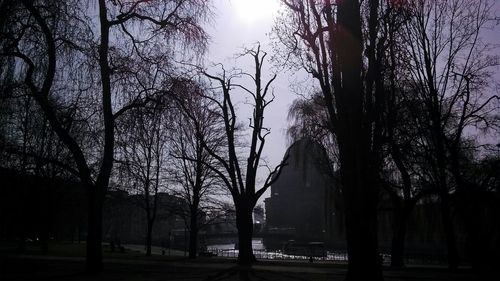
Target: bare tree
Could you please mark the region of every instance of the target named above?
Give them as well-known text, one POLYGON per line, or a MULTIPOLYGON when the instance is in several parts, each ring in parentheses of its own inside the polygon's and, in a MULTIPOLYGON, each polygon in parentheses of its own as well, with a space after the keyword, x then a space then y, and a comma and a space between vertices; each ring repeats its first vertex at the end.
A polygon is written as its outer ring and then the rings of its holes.
POLYGON ((180 109, 177 116, 173 117, 170 141, 172 145, 171 155, 177 160, 172 161, 175 168, 176 181, 182 186, 178 194, 188 205, 187 214, 183 217, 187 218, 186 224, 189 230, 189 258, 196 258, 198 249, 198 231, 209 222, 205 221, 207 212, 212 212, 219 206, 217 197, 221 195, 221 183, 217 174, 209 167, 216 167, 215 159, 209 152, 206 147, 211 151, 218 154, 223 151, 224 142, 222 122, 221 118, 214 110, 214 103, 204 97, 204 93, 200 86, 191 80, 191 83, 186 83, 181 97, 177 101, 180 109), (182 111, 189 111, 188 115, 182 111))
POLYGON ((402 50, 407 58, 403 71, 408 74, 409 84, 421 103, 422 111, 418 117, 422 140, 429 155, 432 180, 440 198, 442 219, 447 242, 449 268, 457 268, 459 260, 451 211, 451 203, 450 194, 455 191, 459 194, 466 191, 458 158, 463 149, 464 129, 490 125, 493 101, 498 101, 499 97, 488 93, 489 69, 498 64, 498 58, 491 55, 491 47, 481 39, 481 33, 490 18, 491 3, 487 1, 449 0, 431 1, 421 0, 408 2, 409 20, 406 21, 401 33, 405 46, 402 50), (448 170, 454 176, 455 186, 451 181, 448 170))
POLYGON ((138 205, 146 212, 146 238, 145 242, 146 248, 146 255, 150 256, 151 252, 153 229, 157 217, 158 201, 158 193, 165 188, 166 179, 165 167, 165 163, 168 153, 168 146, 167 135, 169 131, 166 126, 167 120, 164 107, 160 104, 156 103, 147 107, 135 109, 129 112, 123 130, 127 132, 118 139, 118 144, 117 161, 121 172, 119 184, 125 188, 132 188, 133 192, 142 195, 142 202, 138 205))
MULTIPOLYGON (((269 170, 269 173, 261 187, 257 189, 257 171, 261 167, 262 153, 267 136, 271 131, 264 126, 264 113, 267 106, 274 100, 268 97, 271 84, 275 79, 276 75, 266 82, 262 82, 262 68, 266 53, 260 50, 260 45, 254 49, 246 50, 242 56, 249 56, 254 60, 255 74, 243 72, 235 75, 249 77, 256 89, 252 90, 244 86, 233 83, 234 75, 228 75, 223 67, 220 76, 210 74, 204 71, 204 75, 216 84, 222 97, 212 97, 205 95, 215 104, 223 121, 224 131, 223 135, 227 148, 226 153, 219 153, 204 142, 202 144, 210 155, 215 158, 217 166, 208 165, 220 178, 231 194, 235 206, 239 248, 238 263, 242 265, 252 264, 255 260, 252 249, 253 221, 252 213, 257 201, 273 182, 277 180, 286 161, 286 157, 273 170, 269 170), (245 163, 240 160, 238 146, 238 128, 237 123, 238 117, 236 113, 232 98, 232 92, 235 88, 239 88, 251 96, 249 103, 253 106, 253 114, 249 123, 251 139, 247 149, 248 156, 245 163)), ((201 129, 197 127, 197 133, 201 129)))
POLYGON ((383 6, 379 0, 363 1, 318 1, 282 0, 287 12, 276 24, 274 33, 279 48, 285 48, 283 59, 294 67, 302 67, 318 82, 328 114, 328 124, 338 145, 342 191, 345 201, 345 217, 349 263, 347 280, 383 280, 379 259, 377 231, 377 207, 380 182, 379 177, 382 162, 381 149, 383 142, 383 123, 381 119, 385 97, 383 83, 382 61, 385 42, 384 30, 379 27, 383 17, 383 8, 393 3, 383 6))
MULTIPOLYGON (((204 46, 207 38, 199 23, 204 20, 208 7, 208 2, 191 0, 114 2, 110 3, 104 0, 98 0, 99 37, 93 38, 93 28, 77 28, 72 37, 60 36, 69 29, 60 27, 74 27, 80 24, 91 26, 94 22, 86 16, 85 9, 90 9, 79 2, 51 2, 23 0, 20 8, 13 11, 11 19, 5 26, 9 26, 12 32, 2 33, 3 38, 1 55, 17 58, 21 65, 19 75, 23 75, 25 85, 46 116, 52 128, 71 153, 76 167, 76 174, 81 180, 87 191, 88 205, 87 270, 93 272, 102 270, 102 215, 103 203, 112 170, 115 141, 115 123, 117 118, 130 108, 143 105, 145 97, 151 94, 151 85, 144 85, 136 81, 145 90, 132 92, 132 96, 121 100, 116 98, 115 92, 119 92, 120 79, 113 79, 127 74, 127 62, 124 57, 142 59, 147 56, 149 51, 156 49, 158 40, 174 42, 180 38, 188 46, 204 46), (89 161, 93 158, 86 154, 82 142, 63 124, 59 110, 53 103, 51 96, 56 77, 63 81, 67 80, 61 63, 65 57, 67 48, 77 51, 70 53, 68 62, 76 59, 75 52, 91 61, 97 57, 95 64, 99 70, 100 89, 96 97, 100 102, 97 112, 103 129, 100 137, 101 149, 96 152, 96 170, 89 161), (127 56, 118 52, 128 47, 130 51, 127 56), (114 47, 123 44, 124 48, 114 47)), ((94 72, 82 73, 90 85, 93 81, 94 72)), ((75 109, 82 105, 78 97, 74 101, 75 109)))

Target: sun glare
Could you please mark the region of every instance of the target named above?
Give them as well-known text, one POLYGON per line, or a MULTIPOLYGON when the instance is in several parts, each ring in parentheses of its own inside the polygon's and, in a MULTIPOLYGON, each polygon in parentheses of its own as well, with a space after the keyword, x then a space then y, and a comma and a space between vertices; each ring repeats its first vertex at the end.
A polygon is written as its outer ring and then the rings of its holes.
POLYGON ((246 24, 250 25, 260 22, 258 21, 268 20, 272 19, 272 18, 278 10, 279 6, 279 0, 230 0, 231 6, 232 6, 237 18, 242 22, 246 24))

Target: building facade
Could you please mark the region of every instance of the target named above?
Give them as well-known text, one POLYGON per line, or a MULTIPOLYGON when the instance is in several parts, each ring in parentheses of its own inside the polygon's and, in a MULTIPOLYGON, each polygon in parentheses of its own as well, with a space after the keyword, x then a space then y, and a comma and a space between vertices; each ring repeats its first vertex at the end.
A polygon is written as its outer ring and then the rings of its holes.
POLYGON ((324 148, 319 144, 309 139, 303 139, 296 142, 289 147, 286 153, 288 165, 284 167, 280 176, 271 187, 271 197, 265 199, 266 219, 264 242, 267 249, 279 249, 290 240, 302 243, 321 242, 328 246, 344 243, 342 224, 342 217, 340 213, 340 196, 331 169, 329 168, 330 162, 324 148))

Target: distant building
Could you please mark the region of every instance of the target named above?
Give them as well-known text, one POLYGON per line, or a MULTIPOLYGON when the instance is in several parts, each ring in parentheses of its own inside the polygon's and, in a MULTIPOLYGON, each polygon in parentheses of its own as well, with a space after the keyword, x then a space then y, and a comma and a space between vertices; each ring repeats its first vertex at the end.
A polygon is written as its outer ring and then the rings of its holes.
MULTIPOLYGON (((130 243, 141 244, 145 242, 147 225, 146 213, 143 207, 144 203, 144 199, 143 195, 130 195, 126 191, 118 190, 113 190, 108 192, 104 213, 103 236, 105 241, 118 240, 125 243, 130 243)), ((185 203, 181 198, 166 193, 158 192, 157 214, 153 226, 152 239, 153 245, 161 245, 166 247, 170 246, 183 247, 186 228, 182 210, 186 208, 185 203)))
MULTIPOLYGON (((18 172, 0 167, 0 184, 3 192, 0 198, 0 241, 9 241, 16 242, 19 248, 24 247, 25 241, 61 241, 82 242, 86 240, 87 232, 87 195, 84 188, 78 181, 60 178, 48 178, 18 172)), ((140 244, 146 243, 146 215, 142 206, 144 202, 142 195, 130 195, 127 191, 117 190, 108 190, 106 197, 103 213, 103 242, 119 241, 123 244, 129 243, 140 244)), ((184 249, 187 239, 185 217, 186 203, 182 198, 166 193, 159 193, 157 215, 153 230, 153 245, 184 249)), ((201 215, 200 224, 205 223, 205 216, 201 215)))
MULTIPOLYGON (((113 190, 108 193, 104 214, 104 241, 115 241, 119 240, 123 243, 143 244, 146 240, 147 220, 144 205, 144 197, 140 194, 129 194, 125 191, 117 190, 113 190)), ((189 240, 189 212, 187 203, 183 198, 167 193, 161 192, 157 194, 158 197, 156 218, 153 225, 152 240, 152 244, 156 246, 161 246, 166 248, 187 249, 189 240)), ((207 215, 204 211, 199 211, 198 224, 199 229, 198 236, 200 247, 206 246, 207 243, 215 243, 219 241, 226 241, 223 239, 216 240, 219 236, 224 238, 231 235, 237 237, 237 232, 233 216, 234 212, 227 212, 221 211, 220 213, 207 215)))
POLYGON ((325 150, 320 144, 309 139, 302 139, 292 144, 284 155, 288 155, 288 165, 284 167, 280 176, 271 187, 271 197, 265 199, 266 219, 266 233, 264 241, 267 249, 278 249, 289 240, 305 243, 310 242, 322 242, 327 245, 338 244, 344 244, 342 225, 342 220, 335 202, 339 202, 340 196, 329 166, 329 160, 325 150))
MULTIPOLYGON (((302 139, 292 144, 286 152, 288 165, 284 167, 281 175, 271 187, 271 196, 265 199, 266 225, 264 231, 264 243, 267 250, 284 250, 290 245, 322 245, 329 250, 346 250, 343 204, 339 180, 337 174, 332 175, 326 152, 320 144, 308 139, 302 139)), ((407 221, 407 230, 405 242, 405 253, 408 258, 422 258, 427 261, 446 262, 446 240, 441 219, 439 199, 437 196, 428 196, 417 203, 407 221)), ((500 215, 499 194, 494 192, 485 193, 478 199, 478 214, 476 218, 487 231, 479 231, 483 245, 490 245, 478 250, 487 252, 485 256, 498 257, 499 226, 487 222, 498 221, 500 215)), ((378 230, 379 250, 383 253, 390 253, 392 245, 395 210, 390 197, 381 189, 378 211, 378 230)), ((465 261, 474 249, 474 245, 467 241, 467 234, 461 214, 457 209, 460 203, 453 193, 450 198, 452 202, 454 233, 459 254, 465 261)))
POLYGON ((79 183, 68 179, 54 178, 48 178, 26 173, 20 173, 16 171, 0 167, 0 183, 2 194, 0 198, 0 241, 15 241, 19 243, 19 248, 23 247, 25 241, 45 241, 52 240, 77 241, 84 241, 87 233, 87 204, 85 191, 79 183))
POLYGON ((263 228, 265 221, 264 214, 265 212, 263 207, 259 205, 255 207, 253 212, 254 230, 254 234, 256 234, 260 233, 263 229, 263 228))

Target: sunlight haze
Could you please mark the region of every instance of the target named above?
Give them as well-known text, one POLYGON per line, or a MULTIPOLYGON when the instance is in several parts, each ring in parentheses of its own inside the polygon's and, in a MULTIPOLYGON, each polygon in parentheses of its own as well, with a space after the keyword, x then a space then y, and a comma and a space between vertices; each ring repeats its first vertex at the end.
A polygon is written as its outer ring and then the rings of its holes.
POLYGON ((279 0, 230 0, 230 5, 236 14, 238 20, 247 25, 252 25, 259 21, 272 19, 275 15, 279 8, 279 0))

